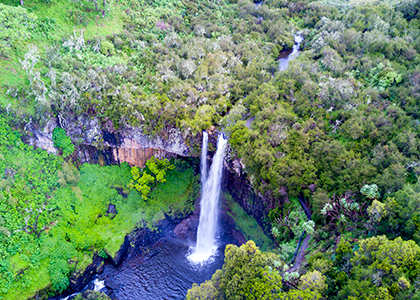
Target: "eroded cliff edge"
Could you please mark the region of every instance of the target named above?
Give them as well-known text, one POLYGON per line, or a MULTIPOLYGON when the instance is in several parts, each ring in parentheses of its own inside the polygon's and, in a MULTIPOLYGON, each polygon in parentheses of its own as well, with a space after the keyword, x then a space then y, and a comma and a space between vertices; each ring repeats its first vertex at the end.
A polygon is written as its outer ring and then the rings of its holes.
POLYGON ((95 118, 91 118, 84 116, 80 116, 75 119, 61 120, 57 118, 51 118, 44 127, 40 127, 34 124, 27 128, 29 134, 26 140, 28 144, 44 149, 50 153, 56 153, 58 149, 54 148, 53 137, 53 130, 58 126, 64 128, 76 147, 76 151, 72 158, 80 164, 87 162, 91 163, 110 164, 115 164, 126 162, 133 166, 142 167, 147 160, 154 156, 158 158, 186 157, 191 156, 190 148, 186 143, 180 132, 176 129, 169 130, 165 138, 157 137, 151 138, 139 128, 130 127, 126 127, 119 130, 115 130, 110 122, 101 123, 95 118))

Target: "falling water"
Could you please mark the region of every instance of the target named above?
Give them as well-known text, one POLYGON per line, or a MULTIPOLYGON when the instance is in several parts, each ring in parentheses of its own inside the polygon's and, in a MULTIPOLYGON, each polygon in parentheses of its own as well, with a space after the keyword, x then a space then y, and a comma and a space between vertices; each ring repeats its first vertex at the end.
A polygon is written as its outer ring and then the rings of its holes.
MULTIPOLYGON (((204 262, 212 256, 217 248, 215 237, 218 213, 218 202, 220 193, 223 164, 224 154, 227 142, 224 136, 220 134, 218 141, 217 150, 212 163, 208 177, 205 181, 202 189, 201 208, 195 252, 190 256, 190 260, 196 263, 204 262)), ((204 145, 204 138, 203 140, 203 147, 204 145)))
POLYGON ((203 133, 202 151, 201 154, 201 183, 204 188, 205 183, 207 179, 207 164, 208 138, 208 134, 205 130, 203 133))
POLYGON ((96 278, 93 282, 94 286, 93 290, 96 291, 101 291, 105 286, 104 280, 99 280, 96 278))

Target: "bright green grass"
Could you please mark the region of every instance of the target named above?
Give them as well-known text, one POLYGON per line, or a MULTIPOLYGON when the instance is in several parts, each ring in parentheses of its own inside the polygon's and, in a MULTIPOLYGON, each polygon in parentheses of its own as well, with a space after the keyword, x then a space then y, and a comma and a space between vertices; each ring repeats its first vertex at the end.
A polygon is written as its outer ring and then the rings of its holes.
POLYGON ((41 239, 42 246, 40 251, 42 259, 40 264, 28 262, 29 258, 23 253, 10 258, 15 274, 21 273, 18 280, 14 281, 7 294, 0 295, 0 299, 27 299, 32 297, 39 291, 47 288, 51 288, 50 267, 51 262, 63 260, 69 262, 74 261, 70 266, 70 272, 82 272, 92 261, 93 256, 103 248, 113 258, 124 242, 124 238, 137 226, 146 225, 150 228, 155 229, 158 222, 164 218, 165 214, 175 217, 183 216, 192 210, 198 187, 198 182, 191 167, 182 162, 174 162, 178 167, 168 173, 166 183, 161 183, 152 191, 148 200, 144 201, 136 190, 128 190, 127 185, 131 179, 131 169, 127 163, 120 165, 104 166, 85 164, 80 167, 80 180, 76 186, 68 185, 57 189, 54 196, 51 200, 58 208, 59 216, 53 227, 41 239), (113 218, 106 216, 109 203, 115 204, 118 214, 113 218))
MULTIPOLYGON (((9 88, 7 87, 22 87, 27 85, 27 75, 21 67, 19 61, 15 58, 11 58, 7 60, 0 59, 0 70, 3 70, 0 73, 0 107, 6 108, 10 103, 10 108, 16 110, 20 105, 16 99, 7 96, 6 94, 9 88)), ((31 107, 25 108, 31 110, 31 107)))
MULTIPOLYGON (((80 1, 80 3, 68 0, 53 0, 48 4, 43 0, 33 0, 31 1, 26 1, 24 6, 29 12, 34 14, 39 18, 50 18, 55 20, 56 24, 53 36, 55 41, 59 41, 63 35, 72 34, 74 30, 83 30, 87 38, 106 36, 112 34, 117 34, 122 30, 123 26, 121 10, 119 5, 115 3, 110 4, 106 12, 105 17, 102 17, 102 12, 95 12, 93 2, 89 1, 80 1), (83 24, 76 24, 69 19, 69 10, 78 10, 84 13, 83 24)), ((20 1, 5 0, 1 3, 12 6, 20 6, 20 1)), ((98 3, 98 8, 102 10, 102 5, 98 3)))
POLYGON ((89 7, 92 11, 87 13, 86 14, 86 25, 82 24, 75 24, 68 19, 68 11, 71 9, 77 9, 76 5, 70 1, 60 0, 62 1, 55 1, 50 5, 43 4, 38 1, 36 7, 40 10, 31 10, 31 12, 36 14, 39 18, 51 18, 55 20, 57 29, 54 35, 54 40, 58 40, 63 36, 73 34, 73 32, 83 30, 85 38, 101 37, 105 37, 108 35, 117 34, 123 29, 122 16, 119 5, 112 5, 112 10, 108 11, 103 18, 101 12, 93 11, 94 6, 92 2, 89 3, 89 7))
POLYGON ((24 300, 29 299, 35 296, 38 291, 48 288, 51 284, 50 276, 48 274, 48 260, 43 260, 38 268, 29 269, 27 273, 22 276, 20 284, 13 288, 5 295, 3 299, 12 300, 24 300))
POLYGON ((238 230, 242 232, 244 236, 247 240, 253 240, 260 249, 264 251, 270 251, 275 249, 275 244, 271 239, 267 237, 262 229, 258 224, 255 219, 248 215, 242 208, 239 204, 235 202, 229 194, 225 194, 225 198, 230 211, 228 213, 235 221, 238 230))

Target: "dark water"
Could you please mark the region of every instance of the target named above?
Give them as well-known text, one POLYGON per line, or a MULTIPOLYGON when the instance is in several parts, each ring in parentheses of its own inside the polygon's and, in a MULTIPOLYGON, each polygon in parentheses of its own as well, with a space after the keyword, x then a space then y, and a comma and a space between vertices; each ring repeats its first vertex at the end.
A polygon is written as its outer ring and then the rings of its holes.
POLYGON ((295 44, 294 44, 292 49, 284 51, 282 51, 279 55, 278 59, 279 63, 279 71, 284 71, 288 68, 289 62, 298 56, 299 52, 300 45, 303 40, 302 36, 300 35, 295 35, 294 38, 295 44))
POLYGON ((140 299, 144 300, 175 299, 185 299, 188 289, 192 287, 193 283, 201 283, 210 278, 215 271, 223 266, 223 252, 224 246, 218 250, 212 261, 204 265, 194 265, 189 262, 187 258, 191 247, 183 241, 175 238, 168 238, 159 242, 152 247, 156 249, 156 254, 149 259, 145 261, 141 255, 125 261, 121 266, 117 267, 110 265, 106 266, 104 271, 97 279, 106 281, 104 283, 116 289, 112 290, 105 288, 100 291, 112 292, 117 299, 123 300, 140 299))

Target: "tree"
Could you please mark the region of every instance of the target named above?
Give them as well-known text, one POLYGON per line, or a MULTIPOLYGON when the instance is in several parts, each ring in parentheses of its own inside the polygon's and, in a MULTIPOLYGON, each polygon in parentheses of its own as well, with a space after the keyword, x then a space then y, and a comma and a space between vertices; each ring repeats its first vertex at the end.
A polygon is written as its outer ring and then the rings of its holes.
POLYGON ((308 273, 300 277, 300 289, 305 290, 307 289, 321 294, 325 292, 327 290, 328 286, 325 282, 326 278, 322 273, 316 270, 313 271, 308 273))
POLYGON ((38 208, 28 207, 24 209, 26 215, 24 218, 25 225, 23 227, 24 231, 29 234, 34 234, 38 239, 42 232, 46 230, 47 226, 45 218, 49 217, 49 212, 53 210, 52 208, 48 209, 45 203, 38 206, 38 208), (41 225, 41 220, 45 222, 41 225))
MULTIPOLYGON (((420 247, 413 241, 404 241, 399 237, 393 240, 389 240, 386 236, 378 236, 359 241, 359 248, 350 260, 353 266, 352 274, 355 281, 350 284, 354 285, 365 278, 372 278, 366 284, 372 289, 374 285, 388 286, 390 291, 395 290, 391 293, 397 294, 401 290, 407 289, 410 284, 410 280, 415 280, 420 274, 420 247)), ((363 293, 368 296, 368 289, 362 288, 360 291, 365 290, 363 293)), ((347 292, 353 289, 350 285, 345 289, 347 292)))
POLYGON ((322 299, 322 295, 317 292, 315 292, 307 289, 305 290, 292 290, 287 292, 287 295, 285 292, 282 296, 284 297, 280 299, 287 300, 317 300, 322 299))
POLYGON ((175 168, 167 159, 158 159, 153 156, 153 157, 146 162, 146 167, 141 170, 137 167, 132 167, 131 172, 133 178, 128 185, 129 188, 134 188, 141 193, 143 199, 146 200, 149 193, 155 188, 157 183, 164 183, 166 180, 165 176, 167 170, 171 170, 175 168))
POLYGON ((366 184, 361 188, 360 192, 368 198, 371 199, 375 199, 379 197, 380 195, 378 190, 378 186, 376 184, 368 185, 366 184))
POLYGON ((352 198, 350 193, 347 193, 338 197, 335 195, 326 203, 320 213, 325 216, 330 223, 334 224, 339 225, 344 229, 350 221, 354 223, 364 214, 362 207, 352 198))
POLYGON ((59 127, 55 127, 53 131, 53 137, 54 147, 56 147, 62 150, 63 156, 66 157, 70 156, 75 150, 75 147, 70 138, 66 135, 66 131, 63 128, 59 127))
POLYGON ((207 281, 199 286, 195 285, 188 292, 187 299, 236 299, 240 300, 271 299, 277 299, 281 296, 282 279, 277 270, 274 268, 273 263, 275 256, 270 253, 262 253, 252 240, 248 242, 240 247, 233 245, 227 245, 225 249, 225 262, 222 269, 216 271, 211 280, 211 282, 207 281))

